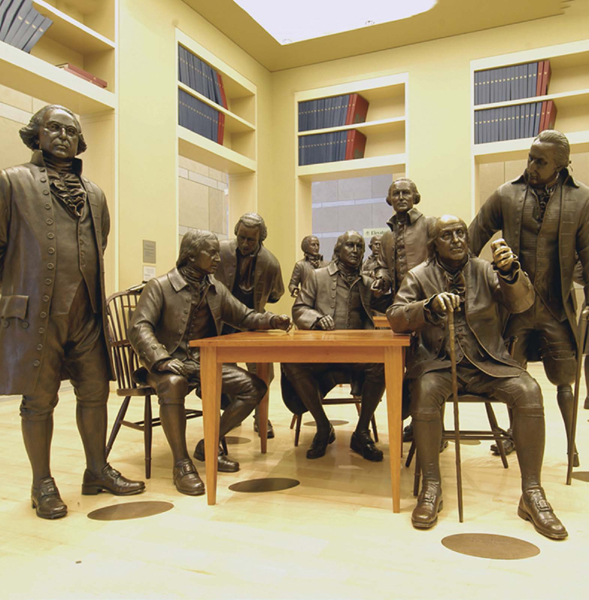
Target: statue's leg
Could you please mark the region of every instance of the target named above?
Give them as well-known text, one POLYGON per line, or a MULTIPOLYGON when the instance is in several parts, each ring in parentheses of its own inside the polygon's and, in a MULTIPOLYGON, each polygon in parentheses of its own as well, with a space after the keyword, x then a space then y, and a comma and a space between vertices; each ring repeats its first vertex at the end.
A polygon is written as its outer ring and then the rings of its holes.
MULTIPOLYGON (((268 385, 269 387, 275 377, 274 370, 274 364, 270 362, 268 370, 268 385)), ((273 426, 270 420, 268 418, 267 425, 267 438, 272 440, 275 436, 273 426)), ((256 405, 254 413, 254 431, 259 433, 258 420, 258 411, 259 405, 256 405)), ((247 363, 246 365, 249 372, 257 374, 257 363, 247 363)))
POLYGON ((449 370, 428 372, 410 383, 411 407, 414 435, 418 458, 423 478, 422 488, 417 500, 417 504, 412 514, 412 523, 414 527, 421 529, 427 529, 435 525, 443 505, 442 498, 442 486, 439 462, 439 453, 442 436, 442 408, 444 403, 451 394, 451 374, 449 370))
POLYGON ((316 424, 316 433, 312 443, 306 454, 307 458, 314 459, 324 456, 328 445, 335 441, 335 433, 322 405, 322 396, 319 384, 314 375, 329 370, 329 365, 296 363, 283 363, 283 369, 295 391, 315 420, 316 424))
POLYGON ((584 409, 589 409, 589 354, 585 355, 584 362, 585 386, 586 384, 586 397, 584 403, 584 409))
POLYGON ((363 371, 365 376, 361 394, 362 397, 360 415, 356 429, 351 438, 350 447, 356 452, 362 455, 365 459, 377 462, 383 460, 383 454, 381 450, 377 448, 370 435, 369 428, 371 420, 385 390, 384 373, 384 367, 382 363, 367 363, 354 365, 355 371, 363 371))

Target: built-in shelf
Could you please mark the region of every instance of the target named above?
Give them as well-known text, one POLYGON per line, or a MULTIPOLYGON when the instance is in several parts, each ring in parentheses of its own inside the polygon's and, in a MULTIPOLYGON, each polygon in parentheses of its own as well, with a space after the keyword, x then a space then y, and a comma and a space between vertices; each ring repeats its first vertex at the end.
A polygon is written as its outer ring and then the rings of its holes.
POLYGON ((78 114, 93 113, 115 108, 116 104, 115 94, 46 62, 38 57, 33 56, 0 41, 0 82, 16 90, 51 103, 63 104, 78 114))
POLYGON ((297 174, 300 179, 311 181, 320 181, 388 174, 401 170, 405 171, 407 162, 406 154, 396 154, 394 155, 383 155, 360 159, 317 164, 301 166, 297 167, 297 174))
POLYGON ((382 119, 378 121, 373 121, 348 125, 344 126, 327 128, 314 130, 302 131, 298 132, 298 136, 302 136, 335 132, 355 129, 363 132, 367 135, 378 134, 403 134, 405 126, 405 117, 395 117, 397 118, 382 119))
POLYGON ((178 145, 178 151, 180 155, 218 170, 229 174, 252 173, 256 171, 256 162, 253 160, 233 150, 208 139, 178 125, 177 127, 178 145))

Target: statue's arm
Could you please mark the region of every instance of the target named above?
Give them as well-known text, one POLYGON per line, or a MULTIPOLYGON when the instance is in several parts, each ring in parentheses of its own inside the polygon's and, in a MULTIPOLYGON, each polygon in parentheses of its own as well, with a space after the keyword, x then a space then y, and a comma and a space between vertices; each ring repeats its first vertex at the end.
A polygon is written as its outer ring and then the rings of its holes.
POLYGON ((316 271, 312 271, 305 280, 295 301, 292 310, 293 321, 299 329, 303 329, 307 330, 312 329, 319 319, 326 315, 322 312, 316 309, 316 302, 318 290, 316 271))
POLYGON ((396 296, 393 304, 387 309, 386 313, 390 326, 395 333, 409 333, 420 330, 435 320, 435 315, 429 310, 427 305, 434 298, 425 298, 422 286, 414 273, 410 271, 406 276, 396 296))
POLYGON ((580 217, 580 225, 577 231, 576 242, 576 249, 581 265, 584 283, 585 302, 588 303, 589 299, 589 197, 583 205, 580 217))
POLYGON ((108 238, 110 231, 110 216, 108 207, 106 199, 103 192, 102 195, 102 199, 103 203, 102 208, 102 217, 101 221, 102 225, 102 238, 103 252, 105 251, 107 244, 108 238))
POLYGON ((511 272, 506 274, 501 273, 499 270, 495 270, 489 265, 487 272, 487 277, 491 279, 490 284, 498 301, 504 305, 511 314, 518 314, 526 311, 534 304, 535 296, 535 290, 527 274, 521 268, 518 261, 514 261, 511 272))
POLYGON ((157 279, 152 279, 147 284, 141 295, 136 308, 131 318, 128 333, 129 341, 137 354, 142 365, 152 372, 158 362, 170 360, 171 356, 155 335, 155 327, 161 318, 164 305, 163 291, 157 279))
POLYGON ((468 228, 470 248, 474 254, 478 256, 485 245, 491 238, 495 232, 503 229, 503 220, 501 196, 497 189, 485 202, 468 228))
POLYGON ((8 243, 8 236, 11 214, 11 206, 10 202, 11 196, 11 187, 10 182, 5 172, 1 172, 0 175, 0 288, 2 284, 5 256, 6 250, 8 243))
POLYGON ((283 295, 285 290, 280 265, 277 261, 276 270, 273 279, 272 286, 272 290, 269 296, 268 301, 270 303, 274 303, 278 302, 283 295))
POLYGON ((272 329, 271 324, 273 313, 269 312, 259 313, 254 310, 249 308, 232 295, 226 287, 221 282, 216 282, 216 288, 217 292, 221 297, 220 310, 221 308, 221 320, 226 323, 238 329, 245 330, 272 329))
POLYGON ((302 268, 301 264, 297 261, 294 266, 292 273, 291 278, 288 285, 288 289, 291 296, 293 296, 293 291, 299 287, 301 278, 302 268))

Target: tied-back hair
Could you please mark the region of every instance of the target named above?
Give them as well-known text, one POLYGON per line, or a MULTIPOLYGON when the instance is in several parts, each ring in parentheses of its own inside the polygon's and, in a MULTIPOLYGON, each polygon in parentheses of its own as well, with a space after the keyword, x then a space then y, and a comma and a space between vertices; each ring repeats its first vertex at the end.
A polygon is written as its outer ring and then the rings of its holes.
POLYGON ((333 251, 333 259, 331 260, 336 260, 339 256, 340 251, 345 242, 349 236, 353 234, 357 235, 361 238, 362 242, 362 248, 363 254, 365 251, 365 241, 362 235, 358 232, 354 230, 348 230, 342 234, 338 237, 335 245, 333 251))
POLYGON ((32 116, 28 124, 19 130, 19 134, 24 144, 32 150, 39 149, 39 131, 43 123, 45 115, 49 110, 61 110, 69 114, 73 119, 78 131, 78 145, 76 154, 80 154, 87 149, 87 145, 84 139, 80 124, 75 114, 69 109, 60 105, 53 104, 44 106, 32 116))
POLYGON ((555 160, 560 167, 561 170, 567 167, 570 163, 570 145, 566 136, 558 130, 544 130, 533 140, 539 142, 548 143, 554 145, 556 150, 555 155, 555 160))
POLYGON ((242 224, 246 227, 250 228, 254 227, 258 227, 260 232, 260 244, 267 238, 267 228, 264 220, 259 214, 255 213, 244 213, 239 219, 235 226, 234 230, 234 234, 237 235, 240 224, 242 224))
POLYGON ((301 249, 305 254, 307 251, 307 244, 310 243, 310 240, 318 237, 314 235, 307 235, 302 239, 301 244, 301 249))
POLYGON ((388 190, 386 201, 388 204, 392 206, 392 192, 396 183, 403 182, 408 183, 411 189, 414 199, 413 204, 416 205, 420 202, 421 196, 415 183, 411 179, 404 177, 394 180, 388 190))
POLYGON ((188 259, 200 251, 206 242, 210 240, 218 241, 217 236, 212 232, 205 230, 193 230, 191 229, 183 236, 180 247, 179 255, 175 267, 180 268, 184 266, 188 263, 188 259))

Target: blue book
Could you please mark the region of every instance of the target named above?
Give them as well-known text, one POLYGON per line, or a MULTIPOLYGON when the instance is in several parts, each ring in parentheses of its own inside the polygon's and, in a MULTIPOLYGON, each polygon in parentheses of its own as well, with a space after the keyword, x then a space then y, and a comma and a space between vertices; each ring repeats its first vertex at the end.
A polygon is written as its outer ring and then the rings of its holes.
POLYGON ((8 34, 11 26, 22 5, 26 0, 12 0, 12 3, 8 7, 5 13, 0 30, 0 41, 6 41, 6 37, 8 34))
POLYGON ((53 21, 48 17, 43 17, 43 19, 37 26, 37 18, 32 25, 36 26, 36 30, 34 27, 32 34, 29 39, 25 41, 22 50, 29 53, 39 40, 53 23, 53 21))
POLYGON ((529 82, 528 97, 536 97, 537 76, 538 68, 538 62, 528 64, 528 76, 529 82))
POLYGON ((15 45, 13 43, 22 25, 25 24, 27 17, 32 8, 32 0, 23 0, 18 11, 15 15, 8 31, 3 41, 11 45, 15 45))

